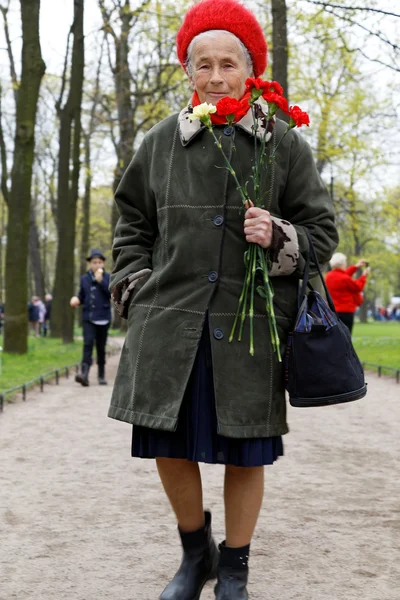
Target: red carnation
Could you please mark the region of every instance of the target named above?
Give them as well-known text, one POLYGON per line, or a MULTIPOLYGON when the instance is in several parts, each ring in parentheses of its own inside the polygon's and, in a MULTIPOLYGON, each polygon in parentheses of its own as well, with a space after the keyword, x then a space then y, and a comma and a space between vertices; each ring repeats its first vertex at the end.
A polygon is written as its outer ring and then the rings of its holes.
POLYGON ((246 92, 251 92, 251 101, 254 102, 262 95, 264 91, 268 91, 269 82, 263 80, 259 78, 249 78, 245 80, 246 88, 246 92))
POLYGON ((305 112, 301 110, 299 106, 291 106, 289 112, 290 119, 289 128, 297 127, 301 127, 303 125, 309 126, 310 122, 309 115, 305 112))
POLYGON ((232 123, 241 119, 246 113, 248 109, 248 104, 246 109, 244 108, 241 102, 234 98, 228 97, 224 97, 216 104, 217 112, 218 116, 225 116, 228 122, 232 123))
POLYGON ((252 91, 253 89, 262 90, 266 90, 269 83, 270 82, 264 81, 260 78, 247 78, 245 82, 247 91, 252 91))
MULTIPOLYGON (((271 82, 262 80, 261 78, 248 78, 245 83, 246 83, 246 91, 251 93, 251 98, 253 102, 259 98, 262 94, 267 100, 267 95, 271 93, 278 96, 283 97, 283 88, 278 82, 274 81, 271 82)), ((278 107, 288 113, 288 107, 283 104, 280 106, 278 107)))
POLYGON ((286 98, 274 92, 263 93, 263 97, 269 104, 273 104, 275 105, 270 112, 270 117, 273 116, 278 108, 287 114, 289 114, 288 102, 286 98))
POLYGON ((281 96, 283 96, 284 91, 282 87, 278 82, 274 81, 270 82, 269 83, 269 91, 273 92, 281 96))

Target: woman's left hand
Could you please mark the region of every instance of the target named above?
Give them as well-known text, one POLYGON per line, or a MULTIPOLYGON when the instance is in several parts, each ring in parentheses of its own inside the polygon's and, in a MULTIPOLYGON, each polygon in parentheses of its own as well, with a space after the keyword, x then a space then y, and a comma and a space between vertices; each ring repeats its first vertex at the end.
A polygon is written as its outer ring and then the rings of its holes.
POLYGON ((272 241, 272 222, 270 213, 266 210, 252 206, 245 214, 244 229, 244 234, 245 232, 247 242, 259 244, 263 248, 270 248, 272 241))

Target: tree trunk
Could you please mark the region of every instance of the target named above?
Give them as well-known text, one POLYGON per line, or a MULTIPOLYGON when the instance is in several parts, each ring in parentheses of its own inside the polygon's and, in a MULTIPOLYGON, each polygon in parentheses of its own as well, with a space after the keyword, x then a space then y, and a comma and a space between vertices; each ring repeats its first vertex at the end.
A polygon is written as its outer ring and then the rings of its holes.
MULTIPOLYGON (((134 132, 134 123, 131 88, 131 78, 129 68, 129 35, 132 17, 129 0, 127 0, 124 9, 120 11, 121 23, 121 33, 119 38, 115 39, 115 62, 114 77, 118 116, 119 128, 120 132, 118 154, 118 163, 115 170, 113 186, 113 192, 115 193, 121 179, 133 156, 134 132)), ((111 216, 112 234, 113 235, 119 216, 115 203, 113 203, 111 216)))
POLYGON ((74 268, 75 228, 80 166, 81 112, 84 66, 84 41, 83 28, 84 0, 74 0, 74 20, 73 29, 74 39, 72 53, 71 73, 69 94, 65 106, 59 109, 60 125, 60 147, 58 177, 57 212, 58 245, 57 254, 53 304, 52 309, 52 337, 62 337, 64 343, 69 343, 73 341, 74 316, 72 311, 69 307, 69 301, 74 292, 74 268), (70 176, 70 167, 72 157, 72 176, 70 176))
POLYGON ((4 280, 3 239, 5 235, 6 219, 6 203, 7 205, 9 200, 8 179, 8 173, 6 149, 4 138, 2 123, 2 87, 0 82, 0 162, 1 168, 0 187, 0 191, 2 195, 1 204, 1 214, 0 237, 0 303, 4 303, 4 280))
POLYGON ((35 295, 40 296, 42 300, 44 300, 45 290, 44 276, 42 267, 39 236, 34 205, 32 203, 30 211, 29 241, 29 255, 32 272, 35 284, 34 288, 35 290, 35 295))
POLYGON ((116 58, 115 81, 116 96, 118 109, 118 115, 120 130, 120 146, 121 170, 120 177, 122 177, 132 158, 133 153, 134 133, 134 126, 130 71, 129 66, 129 35, 131 27, 132 15, 129 0, 126 0, 124 8, 120 11, 121 21, 121 34, 119 39, 116 43, 116 58))
POLYGON ((1 169, 1 191, 4 200, 7 205, 8 203, 9 199, 8 180, 7 154, 2 123, 2 87, 0 82, 0 147, 1 169))
MULTIPOLYGON (((273 31, 272 36, 273 80, 278 81, 284 89, 285 95, 289 100, 288 77, 288 47, 287 24, 287 11, 286 0, 271 0, 272 18, 273 31)), ((286 114, 279 110, 278 117, 288 122, 289 118, 286 114)))
POLYGON ((0 236, 0 303, 4 303, 4 269, 3 248, 3 240, 5 235, 6 227, 6 206, 3 200, 1 203, 1 213, 0 236))
POLYGON ((332 107, 332 102, 331 98, 327 98, 326 102, 324 104, 321 109, 321 119, 318 131, 317 154, 317 159, 316 164, 318 172, 321 174, 327 165, 329 161, 329 154, 328 150, 329 140, 329 119, 332 107))
POLYGON ((365 300, 364 302, 360 307, 359 313, 360 321, 361 323, 365 323, 367 322, 368 304, 365 300))
POLYGON ((40 47, 39 24, 40 0, 21 0, 23 45, 22 50, 22 72, 17 107, 15 140, 7 233, 6 272, 5 276, 6 298, 6 306, 4 336, 4 351, 23 354, 27 352, 27 259, 29 240, 29 224, 31 197, 32 169, 34 154, 34 134, 40 85, 45 69, 40 47))
POLYGON ((87 270, 87 263, 86 259, 88 255, 89 251, 90 218, 91 190, 92 179, 91 170, 91 156, 90 133, 85 138, 85 170, 86 174, 85 187, 82 209, 82 228, 80 268, 80 274, 83 275, 87 270))
POLYGON ((85 190, 83 201, 82 233, 81 244, 81 254, 80 273, 83 274, 87 271, 87 263, 86 259, 88 255, 89 251, 90 223, 91 191, 92 180, 91 159, 91 140, 95 130, 96 114, 97 106, 99 102, 100 94, 100 78, 104 43, 105 39, 103 39, 97 70, 93 101, 91 109, 88 131, 85 136, 85 171, 86 175, 85 190))
MULTIPOLYGON (((111 212, 111 247, 114 239, 114 234, 119 215, 116 203, 113 201, 111 212)), ((112 329, 121 329, 123 323, 122 319, 116 310, 113 310, 112 329)), ((114 195, 121 179, 121 174, 120 170, 117 165, 114 173, 113 190, 114 195)))
MULTIPOLYGON (((121 179, 133 156, 134 132, 134 124, 131 85, 131 78, 129 68, 129 35, 131 27, 132 14, 130 8, 130 1, 126 0, 124 10, 120 11, 121 23, 121 34, 119 38, 115 40, 116 58, 114 76, 120 135, 119 140, 118 163, 116 167, 113 184, 113 192, 115 193, 121 179)), ((112 238, 114 233, 119 216, 115 201, 112 206, 111 220, 112 230, 112 238)), ((124 323, 115 310, 112 325, 115 330, 123 327, 124 323)))

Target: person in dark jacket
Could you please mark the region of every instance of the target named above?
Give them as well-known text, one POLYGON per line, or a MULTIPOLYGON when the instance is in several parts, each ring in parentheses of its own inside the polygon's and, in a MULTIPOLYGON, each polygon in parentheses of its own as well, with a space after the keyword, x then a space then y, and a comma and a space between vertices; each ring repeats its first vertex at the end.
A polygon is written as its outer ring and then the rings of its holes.
POLYGON ((28 304, 28 318, 29 326, 34 333, 36 337, 39 337, 39 307, 38 303, 39 299, 37 296, 33 296, 28 304))
POLYGON ((76 375, 75 380, 83 386, 89 386, 88 376, 92 360, 93 344, 96 343, 98 370, 98 383, 106 386, 105 371, 105 352, 108 330, 111 319, 111 311, 109 285, 110 276, 104 270, 105 258, 99 249, 93 249, 87 259, 90 268, 86 274, 81 277, 81 283, 78 295, 71 298, 70 303, 71 307, 83 306, 83 332, 84 342, 82 366, 82 372, 76 375))

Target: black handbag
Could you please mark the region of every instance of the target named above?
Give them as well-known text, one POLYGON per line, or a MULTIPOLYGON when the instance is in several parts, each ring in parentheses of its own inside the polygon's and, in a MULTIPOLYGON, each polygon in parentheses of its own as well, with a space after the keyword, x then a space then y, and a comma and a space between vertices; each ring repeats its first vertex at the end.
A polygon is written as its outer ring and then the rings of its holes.
POLYGON ((307 231, 309 243, 309 251, 302 285, 299 291, 299 310, 293 331, 289 334, 285 358, 285 386, 289 394, 290 404, 295 407, 303 407, 324 406, 353 401, 364 397, 367 392, 362 366, 353 347, 349 330, 339 319, 321 271, 311 237, 307 231), (327 301, 309 284, 310 264, 311 258, 315 265, 324 287, 327 301), (307 288, 311 289, 307 296, 307 288))

